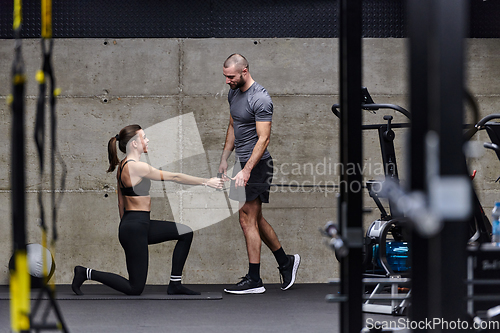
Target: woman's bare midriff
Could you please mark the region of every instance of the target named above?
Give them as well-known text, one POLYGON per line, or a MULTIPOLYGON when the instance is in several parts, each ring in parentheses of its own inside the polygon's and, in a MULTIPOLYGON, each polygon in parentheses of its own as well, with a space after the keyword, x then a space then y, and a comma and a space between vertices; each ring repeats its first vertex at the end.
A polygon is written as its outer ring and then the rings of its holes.
POLYGON ((136 197, 128 196, 123 196, 124 203, 127 211, 150 211, 151 209, 151 197, 149 196, 140 196, 136 197))

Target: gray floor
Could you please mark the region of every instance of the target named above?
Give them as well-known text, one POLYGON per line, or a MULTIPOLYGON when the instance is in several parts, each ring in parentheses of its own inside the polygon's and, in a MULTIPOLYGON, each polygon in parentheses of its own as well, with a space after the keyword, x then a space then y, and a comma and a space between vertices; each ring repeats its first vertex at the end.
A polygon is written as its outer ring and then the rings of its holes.
MULTIPOLYGON (((202 332, 232 333, 281 332, 339 332, 339 305, 325 302, 325 295, 337 292, 336 287, 325 284, 299 284, 287 291, 281 291, 278 284, 266 284, 267 292, 259 295, 235 295, 223 294, 223 299, 217 300, 99 300, 84 299, 78 300, 58 300, 57 302, 69 331, 75 333, 101 332, 105 333, 150 332, 177 332, 181 333, 202 332)), ((0 333, 10 332, 10 302, 5 298, 0 301, 0 333)), ((369 325, 375 321, 383 323, 395 323, 403 317, 365 314, 363 326, 369 325)), ((190 287, 202 292, 223 292, 224 285, 197 285, 190 287)), ((57 286, 56 291, 61 293, 69 291, 68 285, 57 286)), ((166 287, 155 286, 157 292, 165 292, 166 287)), ((91 286, 101 288, 104 293, 110 290, 103 286, 91 286)), ((4 291, 8 290, 6 286, 1 286, 4 291)))

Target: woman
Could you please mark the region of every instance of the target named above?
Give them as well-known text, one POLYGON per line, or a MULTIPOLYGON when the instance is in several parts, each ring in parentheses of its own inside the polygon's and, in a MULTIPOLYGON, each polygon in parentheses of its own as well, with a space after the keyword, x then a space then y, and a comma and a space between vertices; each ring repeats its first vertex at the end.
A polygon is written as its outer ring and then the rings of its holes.
POLYGON ((122 129, 119 134, 109 140, 108 149, 109 168, 106 172, 113 172, 117 165, 118 201, 120 217, 119 240, 125 252, 127 268, 129 276, 128 280, 116 274, 103 272, 80 266, 75 266, 72 288, 77 295, 82 295, 80 288, 85 280, 94 280, 128 295, 141 295, 146 282, 148 266, 148 244, 155 244, 171 240, 178 240, 173 252, 170 282, 167 290, 167 294, 180 294, 197 295, 201 294, 185 287, 181 284, 182 272, 192 242, 193 232, 188 226, 173 222, 154 220, 150 220, 151 198, 149 194, 151 180, 162 181, 170 181, 190 185, 203 185, 218 189, 222 189, 223 181, 219 178, 213 178, 207 179, 195 177, 180 173, 173 173, 156 169, 145 163, 140 161, 140 155, 147 152, 149 141, 139 125, 129 125, 122 129), (116 145, 117 141, 120 150, 127 155, 122 161, 118 160, 116 145))

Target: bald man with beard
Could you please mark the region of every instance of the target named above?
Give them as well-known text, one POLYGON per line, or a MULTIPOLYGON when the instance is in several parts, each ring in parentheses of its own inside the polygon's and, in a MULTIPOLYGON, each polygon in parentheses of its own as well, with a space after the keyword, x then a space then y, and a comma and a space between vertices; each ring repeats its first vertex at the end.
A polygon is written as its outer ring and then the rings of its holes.
POLYGON ((225 60, 223 67, 223 73, 230 88, 228 95, 228 100, 230 108, 230 118, 224 147, 218 172, 226 175, 228 167, 227 159, 234 149, 236 157, 236 162, 231 179, 230 198, 239 201, 239 220, 246 242, 249 264, 248 274, 237 284, 223 291, 234 294, 253 294, 264 293, 265 289, 260 274, 261 245, 263 241, 275 256, 281 277, 282 284, 281 289, 288 290, 295 283, 296 275, 300 262, 299 254, 286 255, 274 230, 262 214, 262 203, 268 203, 270 186, 273 174, 273 160, 267 149, 270 139, 273 109, 273 104, 271 98, 265 88, 253 80, 249 70, 249 64, 245 57, 239 54, 233 54, 225 60))

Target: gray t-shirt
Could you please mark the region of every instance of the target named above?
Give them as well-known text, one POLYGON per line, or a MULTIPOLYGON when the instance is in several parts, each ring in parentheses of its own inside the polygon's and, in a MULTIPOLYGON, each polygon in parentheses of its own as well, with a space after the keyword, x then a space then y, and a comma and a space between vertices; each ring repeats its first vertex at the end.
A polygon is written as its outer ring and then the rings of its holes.
MULTIPOLYGON (((228 94, 228 101, 230 105, 230 112, 233 119, 233 123, 235 139, 235 150, 237 158, 242 162, 248 161, 258 140, 256 129, 256 121, 272 121, 273 105, 271 98, 265 88, 255 81, 250 88, 246 92, 241 92, 240 89, 230 90, 228 94)), ((267 149, 260 160, 271 157, 267 149)))

